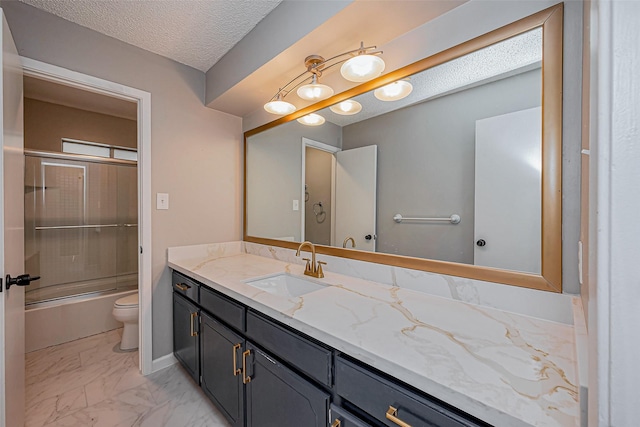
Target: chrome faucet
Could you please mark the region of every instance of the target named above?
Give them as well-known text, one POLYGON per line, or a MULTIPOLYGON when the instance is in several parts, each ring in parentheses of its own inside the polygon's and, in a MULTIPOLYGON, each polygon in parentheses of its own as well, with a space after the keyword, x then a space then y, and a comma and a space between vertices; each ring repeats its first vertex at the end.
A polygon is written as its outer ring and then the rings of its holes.
POLYGON ((356 248, 356 244, 354 238, 352 237, 347 237, 343 242, 343 248, 344 248, 348 247, 346 246, 349 241, 351 241, 351 246, 352 248, 356 248))
POLYGON ((323 272, 322 265, 326 265, 326 262, 318 261, 316 264, 316 256, 315 247, 310 241, 305 241, 299 246, 295 256, 300 256, 300 253, 303 247, 307 246, 311 249, 312 259, 304 258, 302 259, 306 261, 306 265, 304 273, 306 275, 318 278, 323 278, 324 276, 323 272))

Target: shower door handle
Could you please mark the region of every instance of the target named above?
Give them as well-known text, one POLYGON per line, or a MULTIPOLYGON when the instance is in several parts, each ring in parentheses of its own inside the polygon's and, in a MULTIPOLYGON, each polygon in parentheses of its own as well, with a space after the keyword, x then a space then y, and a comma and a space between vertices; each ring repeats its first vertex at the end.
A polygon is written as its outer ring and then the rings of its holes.
POLYGON ((29 285, 32 281, 39 280, 41 276, 36 276, 32 277, 28 274, 23 274, 13 278, 8 274, 7 274, 5 278, 5 285, 7 290, 14 285, 21 286, 25 286, 29 285))

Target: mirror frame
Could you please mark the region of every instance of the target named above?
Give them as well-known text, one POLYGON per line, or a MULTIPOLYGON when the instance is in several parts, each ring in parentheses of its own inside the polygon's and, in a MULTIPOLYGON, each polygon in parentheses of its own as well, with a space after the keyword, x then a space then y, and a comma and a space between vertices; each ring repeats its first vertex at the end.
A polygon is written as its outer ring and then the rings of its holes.
POLYGON ((466 264, 375 252, 371 252, 320 245, 316 245, 316 253, 442 274, 554 292, 562 292, 562 109, 563 67, 563 3, 559 4, 433 55, 331 97, 244 133, 244 194, 243 217, 243 241, 297 250, 300 243, 252 236, 247 235, 247 139, 251 136, 363 93, 465 55, 501 41, 542 26, 543 36, 542 87, 542 162, 541 275, 466 264))

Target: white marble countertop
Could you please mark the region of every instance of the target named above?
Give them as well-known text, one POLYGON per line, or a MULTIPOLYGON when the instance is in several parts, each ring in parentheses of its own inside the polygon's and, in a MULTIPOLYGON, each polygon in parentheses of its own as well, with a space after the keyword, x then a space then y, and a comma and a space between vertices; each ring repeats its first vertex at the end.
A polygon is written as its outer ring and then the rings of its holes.
POLYGON ((172 247, 169 251, 169 266, 271 317, 495 426, 579 426, 579 410, 574 331, 572 326, 534 318, 333 273, 330 265, 325 267, 325 279, 317 279, 331 286, 299 297, 285 298, 267 293, 244 283, 248 279, 284 272, 302 276, 304 266, 243 253, 239 244, 233 247, 213 245, 206 251, 172 247))

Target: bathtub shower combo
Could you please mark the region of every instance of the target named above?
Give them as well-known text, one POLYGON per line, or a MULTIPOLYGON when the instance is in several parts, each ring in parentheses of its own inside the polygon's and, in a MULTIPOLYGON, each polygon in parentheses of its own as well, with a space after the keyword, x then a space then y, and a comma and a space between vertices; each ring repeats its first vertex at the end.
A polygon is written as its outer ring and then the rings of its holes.
POLYGON ((138 279, 138 216, 137 193, 137 163, 133 160, 79 156, 64 154, 26 151, 25 161, 25 269, 42 278, 26 288, 26 306, 74 297, 118 292, 137 289, 138 279))

